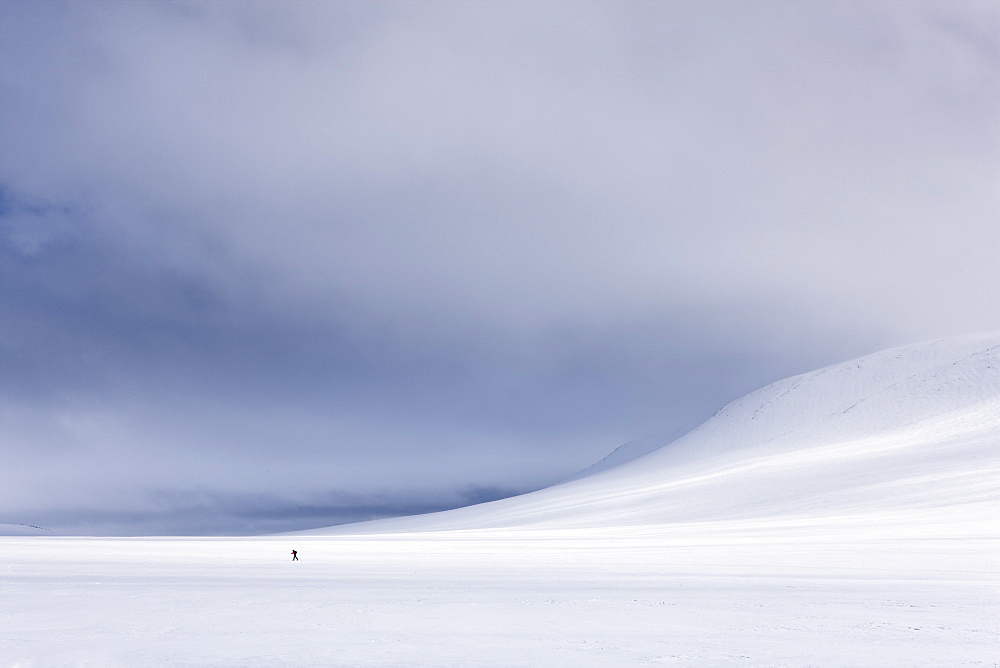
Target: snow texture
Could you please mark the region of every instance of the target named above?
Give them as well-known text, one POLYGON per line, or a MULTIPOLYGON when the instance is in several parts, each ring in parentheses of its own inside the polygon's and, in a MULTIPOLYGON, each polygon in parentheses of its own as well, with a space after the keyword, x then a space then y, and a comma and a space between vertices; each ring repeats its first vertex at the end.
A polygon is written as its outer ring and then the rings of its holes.
POLYGON ((1000 334, 906 346, 781 381, 736 400, 690 434, 651 452, 532 494, 432 515, 393 519, 290 535, 242 539, 124 539, 12 537, 0 539, 0 665, 345 665, 511 665, 996 666, 1000 660, 1000 521, 1000 334), (289 562, 294 547, 302 561, 289 562))

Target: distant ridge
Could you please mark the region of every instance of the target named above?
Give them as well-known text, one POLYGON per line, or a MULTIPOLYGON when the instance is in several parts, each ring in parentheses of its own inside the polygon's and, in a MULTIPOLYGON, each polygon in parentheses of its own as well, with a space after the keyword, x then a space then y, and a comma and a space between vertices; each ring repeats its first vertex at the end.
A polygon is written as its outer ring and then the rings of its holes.
POLYGON ((429 515, 384 520, 303 532, 313 534, 524 527, 568 528, 605 527, 744 520, 805 523, 864 522, 911 527, 918 532, 922 524, 937 521, 972 535, 997 531, 995 518, 1000 517, 1000 333, 931 341, 892 349, 775 382, 728 404, 699 427, 671 443, 615 466, 610 457, 567 482, 521 496, 429 515))
POLYGON ((664 436, 655 435, 632 440, 622 444, 602 459, 559 483, 560 484, 588 477, 609 469, 616 467, 645 455, 664 446, 670 439, 664 436))
POLYGON ((55 532, 49 529, 28 524, 12 523, 8 523, 0 522, 0 536, 26 536, 49 535, 54 535, 55 532))

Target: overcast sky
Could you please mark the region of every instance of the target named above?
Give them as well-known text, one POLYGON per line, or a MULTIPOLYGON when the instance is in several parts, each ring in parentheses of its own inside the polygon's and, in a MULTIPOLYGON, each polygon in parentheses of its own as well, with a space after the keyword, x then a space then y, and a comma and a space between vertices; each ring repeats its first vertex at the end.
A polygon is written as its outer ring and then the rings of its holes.
POLYGON ((76 533, 235 533, 289 530, 464 504, 533 489, 569 476, 632 438, 682 433, 734 398, 772 381, 896 344, 1000 328, 1000 10, 995 2, 265 2, 32 2, 0 1, 0 520, 76 533))

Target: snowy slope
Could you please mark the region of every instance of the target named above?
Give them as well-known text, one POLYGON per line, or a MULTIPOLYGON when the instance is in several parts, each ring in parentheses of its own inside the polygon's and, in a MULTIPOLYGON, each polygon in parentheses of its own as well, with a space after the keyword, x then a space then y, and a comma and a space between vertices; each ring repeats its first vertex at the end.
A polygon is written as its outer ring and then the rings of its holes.
POLYGON ((674 442, 624 464, 527 495, 437 514, 372 522, 309 532, 314 534, 517 527, 606 527, 745 520, 792 523, 858 523, 918 527, 930 524, 970 535, 997 534, 1000 500, 1000 333, 942 340, 896 348, 776 382, 727 405, 706 423, 674 442))
POLYGON ((639 439, 635 439, 627 442, 617 448, 602 459, 562 481, 564 483, 588 477, 600 472, 614 468, 662 448, 666 439, 660 436, 648 436, 639 439))

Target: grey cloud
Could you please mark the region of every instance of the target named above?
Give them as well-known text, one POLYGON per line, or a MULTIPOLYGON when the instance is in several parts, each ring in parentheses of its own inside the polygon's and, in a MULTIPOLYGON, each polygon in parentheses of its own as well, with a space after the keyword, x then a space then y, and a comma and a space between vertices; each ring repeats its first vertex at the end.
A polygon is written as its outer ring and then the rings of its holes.
POLYGON ((309 529, 317 527, 439 511, 509 497, 529 490, 473 487, 455 493, 419 494, 407 499, 405 492, 392 496, 326 493, 304 502, 294 503, 278 495, 160 492, 151 492, 148 496, 152 503, 145 509, 96 507, 90 508, 61 508, 38 513, 49 532, 101 535, 257 535, 309 529))
MULTIPOLYGON (((199 246, 221 248, 226 259, 266 269, 280 297, 311 295, 313 304, 344 293, 393 313, 421 300, 502 322, 527 318, 534 324, 557 304, 561 314, 608 312, 624 302, 640 309, 682 297, 674 286, 688 281, 718 296, 742 289, 776 295, 805 310, 817 307, 788 286, 790 276, 824 298, 833 317, 855 314, 854 300, 882 308, 906 287, 882 277, 885 248, 898 247, 890 273, 931 292, 959 255, 996 242, 993 228, 981 222, 975 178, 959 160, 996 154, 978 140, 996 121, 981 110, 996 108, 989 87, 958 87, 956 71, 928 67, 924 51, 949 54, 986 82, 997 75, 975 41, 941 37, 925 9, 859 11, 831 6, 753 5, 753 11, 678 5, 646 12, 596 4, 567 17, 561 4, 502 11, 496 4, 456 10, 398 8, 366 23, 350 49, 297 21, 282 21, 313 49, 295 56, 242 37, 230 24, 259 20, 261 5, 233 18, 200 11, 177 25, 159 20, 156 4, 137 10, 136 31, 87 34, 109 61, 130 66, 82 72, 68 125, 91 144, 68 151, 73 159, 92 157, 94 186, 114 194, 117 210, 101 213, 126 228, 125 238, 187 268, 210 272, 217 258, 199 246), (963 240, 941 250, 925 241, 949 214, 962 218, 963 240), (973 96, 976 123, 953 123, 952 115, 973 96), (856 279, 832 289, 826 277, 844 265, 856 279), (158 216, 157 225, 132 224, 158 216)), ((974 264, 983 281, 997 278, 983 257, 974 264)), ((91 24, 103 25, 103 12, 88 10, 91 24)))

